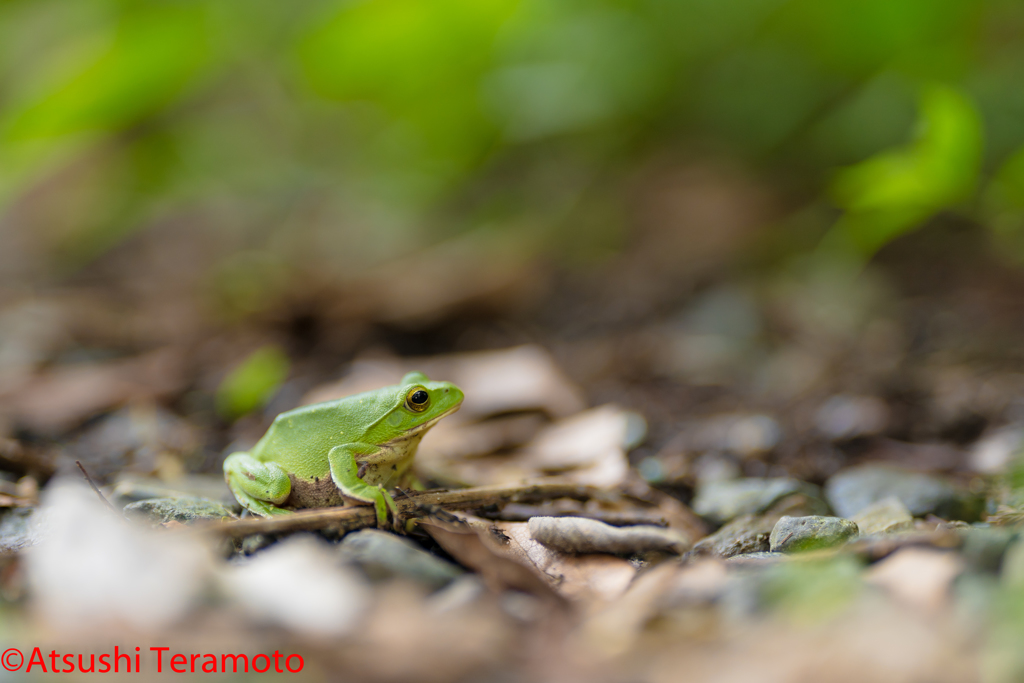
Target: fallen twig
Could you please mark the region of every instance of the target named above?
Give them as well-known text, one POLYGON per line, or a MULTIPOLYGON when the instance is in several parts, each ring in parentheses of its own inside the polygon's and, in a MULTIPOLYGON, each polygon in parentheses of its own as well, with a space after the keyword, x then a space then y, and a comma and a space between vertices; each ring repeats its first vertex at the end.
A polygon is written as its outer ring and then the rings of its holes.
POLYGON ((116 514, 120 515, 120 513, 109 501, 104 495, 79 460, 74 461, 81 471, 86 480, 104 504, 112 511, 116 514))
MULTIPOLYGON (((562 482, 507 486, 491 486, 452 490, 415 491, 406 493, 406 497, 395 501, 401 516, 416 516, 422 507, 431 506, 449 510, 474 510, 511 503, 532 503, 558 498, 569 498, 584 500, 609 496, 608 492, 592 487, 562 482)), ((326 529, 343 532, 377 525, 373 506, 355 506, 300 510, 292 514, 276 516, 271 518, 248 518, 237 521, 212 524, 204 527, 231 537, 242 537, 259 533, 271 534, 326 529)))

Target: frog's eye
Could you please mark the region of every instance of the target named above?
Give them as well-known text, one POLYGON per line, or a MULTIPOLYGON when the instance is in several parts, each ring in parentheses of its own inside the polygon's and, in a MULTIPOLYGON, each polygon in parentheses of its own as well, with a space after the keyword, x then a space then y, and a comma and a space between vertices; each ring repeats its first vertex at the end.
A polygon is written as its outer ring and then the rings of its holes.
POLYGON ((423 388, 417 388, 410 391, 406 399, 407 404, 410 409, 415 412, 420 412, 425 411, 429 403, 429 395, 423 388))

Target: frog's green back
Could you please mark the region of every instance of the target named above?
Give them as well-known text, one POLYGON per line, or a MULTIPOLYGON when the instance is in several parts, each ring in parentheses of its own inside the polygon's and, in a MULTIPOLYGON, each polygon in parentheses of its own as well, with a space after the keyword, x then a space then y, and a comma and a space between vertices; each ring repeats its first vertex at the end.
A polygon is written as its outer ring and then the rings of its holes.
POLYGON ((296 474, 312 477, 322 475, 322 462, 332 447, 348 443, 363 442, 369 429, 387 415, 396 405, 401 387, 388 387, 397 391, 376 390, 336 400, 301 407, 278 415, 264 436, 250 452, 258 460, 274 460, 296 474))
POLYGON ((302 407, 279 415, 263 437, 250 452, 251 456, 263 462, 274 461, 289 472, 307 479, 326 476, 329 471, 327 455, 334 446, 357 443, 380 447, 392 444, 393 457, 403 458, 414 455, 418 441, 429 427, 443 416, 457 409, 464 396, 459 388, 447 382, 435 382, 420 373, 408 373, 399 384, 332 401, 302 407), (410 403, 415 395, 416 405, 410 403))

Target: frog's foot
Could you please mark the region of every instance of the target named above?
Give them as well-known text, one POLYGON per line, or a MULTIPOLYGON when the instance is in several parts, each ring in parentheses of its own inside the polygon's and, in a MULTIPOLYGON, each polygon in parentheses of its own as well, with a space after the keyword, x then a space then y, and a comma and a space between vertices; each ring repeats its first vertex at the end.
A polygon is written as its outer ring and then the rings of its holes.
POLYGON ((277 506, 288 499, 291 489, 291 482, 286 472, 275 463, 263 463, 243 451, 228 456, 224 463, 225 481, 240 504, 254 514, 266 517, 291 513, 277 506))
POLYGON ((397 506, 392 496, 382 486, 378 485, 378 490, 381 496, 379 500, 375 501, 375 505, 377 513, 378 529, 385 529, 389 528, 387 524, 387 509, 390 509, 393 519, 392 530, 398 531, 402 526, 402 519, 397 506))
POLYGON ((347 501, 356 505, 373 505, 377 520, 377 528, 383 530, 390 530, 387 517, 388 509, 392 511, 393 516, 397 523, 399 516, 398 510, 391 495, 380 486, 365 485, 365 489, 361 489, 358 495, 347 493, 342 494, 347 501))
POLYGON ((391 495, 378 484, 374 485, 366 483, 359 475, 361 470, 365 475, 365 470, 356 460, 355 456, 373 453, 378 449, 374 446, 365 444, 349 444, 333 447, 327 456, 333 480, 343 496, 374 505, 379 529, 387 529, 387 512, 389 508, 397 515, 397 507, 391 495))

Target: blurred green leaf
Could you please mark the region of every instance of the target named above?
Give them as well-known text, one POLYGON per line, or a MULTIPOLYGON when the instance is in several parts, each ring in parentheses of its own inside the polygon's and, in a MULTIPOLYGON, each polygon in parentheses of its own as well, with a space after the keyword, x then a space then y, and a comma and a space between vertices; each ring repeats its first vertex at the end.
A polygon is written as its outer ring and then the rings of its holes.
POLYGON ((1024 209, 1024 148, 1021 148, 1004 163, 995 174, 989 189, 991 202, 1007 209, 1024 209))
POLYGON ((830 87, 812 62, 791 51, 774 46, 738 49, 720 60, 710 68, 699 86, 700 113, 705 125, 740 148, 761 155, 776 147, 805 124, 829 93, 830 87), (750 112, 759 112, 753 117, 750 112))
POLYGON ((374 156, 363 157, 366 164, 375 164, 374 155, 393 159, 396 164, 429 173, 441 180, 455 179, 483 158, 497 131, 481 110, 478 83, 491 64, 496 34, 518 3, 514 0, 479 2, 472 0, 441 0, 425 3, 414 0, 379 0, 375 2, 341 3, 333 16, 310 30, 298 45, 299 60, 306 79, 316 93, 330 99, 371 104, 374 118, 383 117, 384 127, 364 127, 360 133, 370 141, 374 156))
POLYGON ((965 94, 949 86, 933 85, 922 90, 917 138, 908 146, 879 154, 865 161, 845 169, 838 174, 832 188, 837 204, 847 211, 832 231, 840 234, 842 242, 864 257, 869 256, 894 238, 917 227, 928 218, 942 210, 953 207, 969 198, 976 187, 982 152, 982 128, 980 118, 973 104, 965 94))
POLYGON ((218 413, 226 419, 232 420, 249 413, 266 405, 287 377, 289 366, 288 356, 279 348, 271 345, 262 347, 250 355, 224 379, 217 391, 216 402, 218 413))
POLYGON ((77 45, 68 46, 59 66, 37 74, 39 80, 30 84, 29 95, 13 106, 5 118, 2 137, 6 142, 59 136, 86 131, 114 131, 130 125, 172 103, 192 82, 210 56, 209 38, 206 34, 203 7, 199 2, 133 4, 112 27, 82 36, 77 45))
MULTIPOLYGON (((343 274, 494 221, 547 235, 546 249, 583 262, 612 255, 630 242, 626 231, 591 250, 581 218, 616 212, 624 180, 651 160, 724 154, 815 199, 834 166, 875 156, 840 173, 833 189, 845 214, 828 239, 863 258, 891 239, 970 197, 980 167, 995 167, 1024 142, 1019 34, 1024 16, 1013 2, 994 0, 544 0, 314 0, 294 6, 268 0, 8 0, 0 4, 0 219, 40 256, 66 265, 39 273, 83 264, 156 220, 208 225, 214 243, 280 253, 282 260, 343 274), (977 101, 950 87, 926 87, 919 113, 921 133, 911 144, 900 146, 913 119, 913 93, 930 81, 960 83, 977 101), (980 119, 986 124, 987 159, 982 159, 980 119)), ((986 193, 986 208, 1001 245, 1023 243, 1024 209, 1013 208, 1016 171, 1008 163, 986 193)))
POLYGON ((770 23, 773 34, 789 43, 801 46, 822 66, 850 75, 864 74, 885 65, 898 65, 920 76, 942 79, 956 74, 959 57, 947 61, 938 57, 949 50, 960 51, 973 40, 972 27, 976 25, 980 3, 962 0, 794 0, 785 5, 770 23))
POLYGON ((498 63, 482 85, 482 95, 493 118, 501 124, 507 140, 515 142, 534 140, 557 134, 570 133, 639 112, 664 89, 668 66, 650 17, 623 2, 567 2, 554 4, 526 1, 501 35, 498 63))
MULTIPOLYGON (((172 107, 201 80, 201 76, 215 60, 207 27, 207 5, 199 2, 131 2, 103 3, 82 2, 59 33, 54 44, 36 46, 37 53, 20 68, 6 70, 5 97, 0 102, 0 199, 15 198, 58 178, 62 195, 87 196, 79 215, 56 221, 44 221, 46 236, 43 241, 61 268, 82 264, 135 231, 146 215, 145 206, 159 196, 172 177, 174 151, 151 134, 136 134, 134 138, 117 137, 172 107)), ((35 19, 26 11, 19 15, 28 24, 35 19)), ((41 3, 45 8, 57 3, 41 3)))

